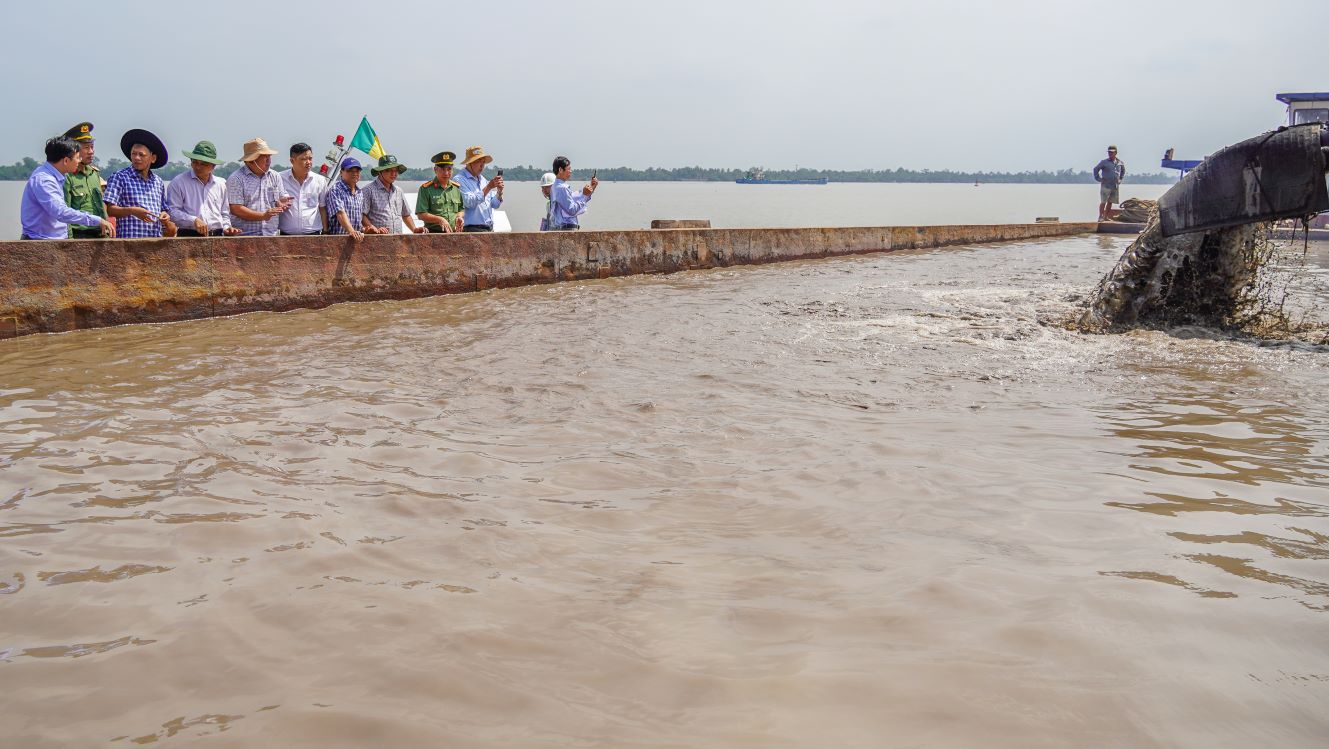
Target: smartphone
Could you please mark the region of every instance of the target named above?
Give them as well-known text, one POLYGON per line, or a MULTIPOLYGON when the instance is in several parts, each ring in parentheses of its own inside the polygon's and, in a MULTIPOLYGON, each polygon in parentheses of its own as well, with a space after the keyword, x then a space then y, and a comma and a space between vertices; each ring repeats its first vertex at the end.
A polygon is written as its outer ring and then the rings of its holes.
POLYGON ((594 170, 593 171, 592 179, 596 179, 598 176, 598 169, 594 170))
POLYGON ((498 169, 497 172, 497 176, 502 178, 503 174, 503 169, 498 169))

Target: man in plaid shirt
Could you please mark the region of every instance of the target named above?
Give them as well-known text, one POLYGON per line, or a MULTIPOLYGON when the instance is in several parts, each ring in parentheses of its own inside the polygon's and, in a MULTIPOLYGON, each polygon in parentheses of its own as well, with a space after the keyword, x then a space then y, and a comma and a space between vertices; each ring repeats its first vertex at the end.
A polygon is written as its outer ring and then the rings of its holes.
POLYGON ((117 219, 116 236, 123 238, 154 238, 163 236, 163 228, 170 235, 174 235, 175 227, 165 210, 166 183, 151 170, 164 166, 167 159, 165 147, 159 138, 146 130, 134 129, 125 133, 121 140, 121 149, 130 160, 131 166, 118 171, 109 178, 103 197, 109 214, 117 219))
POLYGON ((276 236, 279 232, 278 216, 290 206, 292 199, 286 192, 279 174, 270 170, 272 155, 276 154, 261 137, 245 142, 241 167, 231 174, 226 181, 226 197, 232 217, 232 226, 246 236, 276 236))
POLYGON ((361 172, 361 166, 356 158, 348 157, 341 162, 341 172, 339 178, 327 192, 325 198, 328 221, 328 235, 348 235, 357 241, 362 240, 365 232, 369 227, 363 216, 364 206, 364 192, 357 187, 361 172))

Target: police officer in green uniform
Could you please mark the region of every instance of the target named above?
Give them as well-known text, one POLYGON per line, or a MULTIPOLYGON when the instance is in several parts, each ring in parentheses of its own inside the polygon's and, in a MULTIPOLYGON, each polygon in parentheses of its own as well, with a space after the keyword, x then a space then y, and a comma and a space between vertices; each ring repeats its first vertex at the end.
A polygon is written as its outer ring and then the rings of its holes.
POLYGON ((451 179, 456 155, 448 151, 443 151, 433 156, 435 178, 420 187, 417 195, 416 214, 424 224, 430 233, 460 232, 462 226, 463 203, 459 183, 451 179))
MULTIPOLYGON (((103 181, 97 167, 92 163, 95 152, 95 142, 92 134, 94 127, 90 122, 83 122, 69 129, 64 135, 76 141, 80 146, 80 156, 81 164, 78 170, 68 175, 64 183, 64 198, 67 205, 76 210, 92 214, 105 219, 107 214, 103 198, 103 181)), ((102 236, 101 227, 86 227, 70 225, 70 237, 78 239, 95 238, 102 236)))

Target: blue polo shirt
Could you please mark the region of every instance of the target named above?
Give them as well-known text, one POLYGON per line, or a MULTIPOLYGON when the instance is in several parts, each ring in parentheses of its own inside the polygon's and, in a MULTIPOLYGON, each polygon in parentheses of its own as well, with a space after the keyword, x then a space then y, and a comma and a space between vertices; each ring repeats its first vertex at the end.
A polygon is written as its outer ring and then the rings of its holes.
POLYGON ((460 186, 463 204, 463 225, 480 225, 493 226, 493 210, 499 207, 502 202, 498 197, 496 189, 486 198, 483 189, 483 171, 478 179, 467 170, 463 167, 454 179, 460 186))

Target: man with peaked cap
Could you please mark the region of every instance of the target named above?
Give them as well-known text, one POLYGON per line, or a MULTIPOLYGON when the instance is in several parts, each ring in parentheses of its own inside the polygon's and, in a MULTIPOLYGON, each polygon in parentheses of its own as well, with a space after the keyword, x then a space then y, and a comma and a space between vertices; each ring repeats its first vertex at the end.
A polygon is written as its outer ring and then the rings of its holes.
POLYGON ((408 168, 399 163, 395 156, 386 153, 371 170, 375 178, 364 190, 365 217, 379 234, 401 234, 403 221, 412 233, 423 233, 426 228, 416 225, 413 217, 406 205, 405 196, 400 187, 395 185, 396 178, 408 168))
MULTIPOLYGON (((88 213, 103 218, 107 216, 103 198, 104 183, 97 167, 93 163, 95 154, 94 127, 91 122, 83 122, 69 129, 63 136, 75 141, 80 147, 80 166, 78 170, 66 176, 63 189, 66 204, 75 210, 88 213)), ((78 239, 102 237, 101 227, 84 227, 70 224, 69 237, 78 239)))
POLYGON ((415 210, 417 215, 430 233, 460 232, 462 228, 462 215, 463 205, 459 183, 452 179, 455 157, 454 152, 444 151, 433 156, 432 161, 434 165, 434 179, 422 185, 417 194, 415 210))
POLYGON ((121 150, 130 159, 130 166, 116 172, 108 179, 103 198, 109 214, 117 219, 117 238, 152 238, 175 235, 175 226, 165 211, 166 197, 166 184, 153 170, 163 167, 167 162, 166 148, 160 139, 150 132, 142 129, 131 129, 121 137, 121 150))
POLYGON ((288 209, 293 199, 286 193, 278 173, 270 171, 272 156, 277 153, 262 138, 255 138, 245 143, 241 166, 227 178, 227 196, 233 224, 245 236, 276 236, 279 231, 278 216, 288 209))
POLYGON ((226 195, 226 180, 214 175, 215 167, 222 163, 212 142, 200 141, 192 151, 182 152, 190 161, 190 170, 177 175, 167 186, 167 211, 171 218, 178 226, 178 235, 197 237, 239 235, 239 230, 232 227, 226 195))
POLYGON ((480 146, 472 146, 467 149, 462 171, 458 176, 458 181, 462 195, 464 209, 463 232, 493 232, 493 211, 502 204, 504 184, 502 176, 497 176, 484 184, 482 177, 484 167, 493 160, 480 146))

